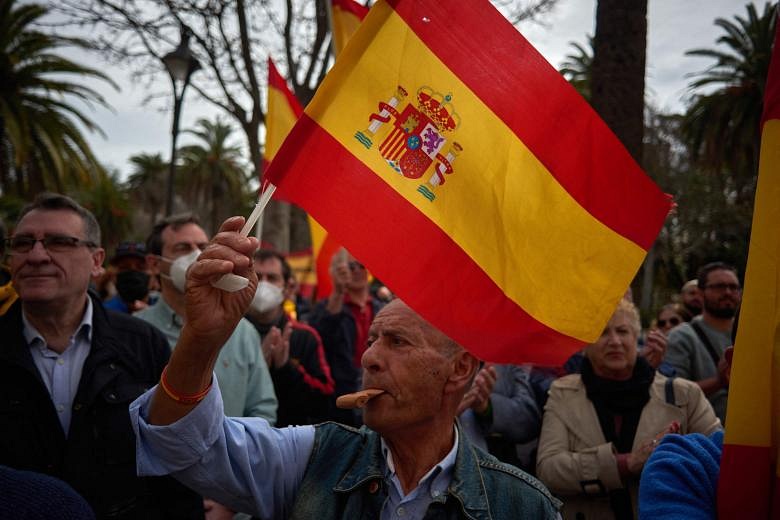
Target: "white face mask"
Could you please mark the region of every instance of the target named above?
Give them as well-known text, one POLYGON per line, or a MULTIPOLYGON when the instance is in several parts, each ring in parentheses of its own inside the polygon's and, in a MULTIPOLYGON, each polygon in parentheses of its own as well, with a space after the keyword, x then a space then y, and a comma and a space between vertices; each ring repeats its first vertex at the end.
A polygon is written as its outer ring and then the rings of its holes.
POLYGON ((284 298, 282 290, 277 286, 265 281, 259 281, 256 292, 250 305, 255 310, 260 313, 268 312, 281 304, 284 298))
POLYGON ((189 266, 193 264, 200 255, 201 251, 197 249, 195 249, 186 255, 176 258, 171 265, 168 276, 177 290, 183 293, 185 292, 186 284, 186 272, 189 266))

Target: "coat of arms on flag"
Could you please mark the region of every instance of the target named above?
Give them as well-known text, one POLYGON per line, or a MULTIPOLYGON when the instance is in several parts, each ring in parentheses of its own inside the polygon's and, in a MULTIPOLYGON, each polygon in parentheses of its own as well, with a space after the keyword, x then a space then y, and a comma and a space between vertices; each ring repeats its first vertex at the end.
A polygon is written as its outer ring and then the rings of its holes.
POLYGON ((378 103, 379 113, 372 113, 369 118, 369 124, 366 130, 356 132, 355 138, 369 150, 373 145, 373 136, 386 134, 379 147, 379 151, 392 169, 410 179, 418 179, 424 176, 436 161, 427 183, 418 185, 417 191, 430 201, 436 199, 432 189, 445 183, 445 175, 453 173, 452 162, 463 149, 460 144, 454 141, 447 146, 446 154, 442 153, 448 142, 448 137, 460 124, 459 116, 454 110, 451 94, 443 95, 426 86, 420 87, 416 95, 416 106, 409 102, 400 111, 396 108, 408 95, 406 89, 399 85, 394 96, 387 101, 378 103), (394 119, 389 130, 382 127, 394 119))

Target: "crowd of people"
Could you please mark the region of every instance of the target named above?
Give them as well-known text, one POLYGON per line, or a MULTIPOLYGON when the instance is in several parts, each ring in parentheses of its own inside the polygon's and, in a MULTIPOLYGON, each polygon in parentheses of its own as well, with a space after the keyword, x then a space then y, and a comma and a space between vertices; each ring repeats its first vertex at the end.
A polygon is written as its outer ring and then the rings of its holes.
POLYGON ((243 220, 232 218, 211 238, 191 214, 172 215, 154 226, 145 242, 122 242, 107 261, 95 216, 65 195, 42 194, 23 211, 2 242, 8 263, 0 273, 0 414, 0 476, 27 491, 0 498, 0 511, 28 509, 43 518, 227 518, 243 514, 263 518, 557 518, 635 518, 641 508, 640 479, 657 446, 670 436, 720 433, 725 422, 732 340, 741 294, 738 272, 726 263, 709 263, 681 288, 679 300, 662 306, 646 330, 629 293, 620 301, 600 337, 559 368, 484 363, 443 334, 371 278, 361 261, 342 248, 331 260, 332 293, 314 303, 303 300, 286 257, 237 234, 243 220), (364 408, 339 409, 335 399, 365 387, 381 390, 364 408), (252 280, 248 289, 227 293, 209 282, 230 271, 252 280), (54 481, 58 494, 43 493, 54 481))

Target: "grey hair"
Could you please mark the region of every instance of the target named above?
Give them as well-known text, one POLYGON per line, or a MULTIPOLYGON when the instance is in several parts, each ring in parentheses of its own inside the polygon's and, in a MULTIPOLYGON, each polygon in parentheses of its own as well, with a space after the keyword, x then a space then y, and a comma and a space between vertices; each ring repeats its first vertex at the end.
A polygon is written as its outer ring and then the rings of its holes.
POLYGON ((101 243, 101 231, 98 223, 92 212, 80 205, 73 199, 62 194, 47 192, 42 192, 36 196, 32 203, 25 206, 21 211, 16 223, 17 227, 25 215, 35 210, 43 210, 47 211, 60 210, 65 210, 74 212, 82 219, 86 240, 92 243, 98 248, 101 243))
POLYGON ((641 321, 638 309, 633 303, 625 299, 621 299, 616 308, 614 313, 623 312, 627 314, 629 318, 629 322, 632 329, 637 336, 638 337, 641 331, 641 321))

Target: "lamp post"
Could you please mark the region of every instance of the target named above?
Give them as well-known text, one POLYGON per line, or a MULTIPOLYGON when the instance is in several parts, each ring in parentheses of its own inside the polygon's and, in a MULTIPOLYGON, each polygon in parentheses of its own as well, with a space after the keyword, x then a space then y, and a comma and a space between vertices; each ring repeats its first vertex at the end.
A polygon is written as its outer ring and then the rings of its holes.
POLYGON ((175 166, 181 107, 185 91, 190 81, 191 75, 202 66, 192 54, 189 47, 190 32, 188 28, 182 27, 180 42, 177 48, 163 57, 162 61, 171 79, 174 97, 174 110, 172 128, 172 140, 166 201, 166 214, 170 215, 173 211, 175 166), (181 82, 181 88, 178 87, 181 82))

